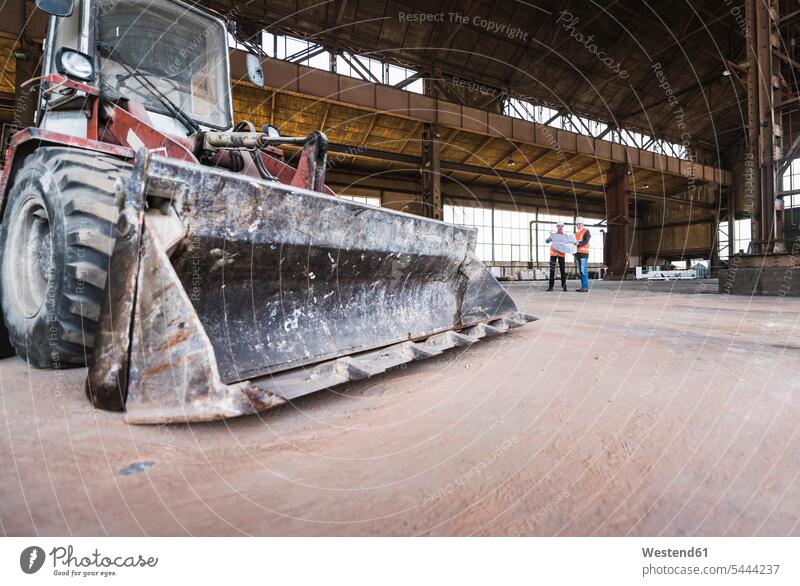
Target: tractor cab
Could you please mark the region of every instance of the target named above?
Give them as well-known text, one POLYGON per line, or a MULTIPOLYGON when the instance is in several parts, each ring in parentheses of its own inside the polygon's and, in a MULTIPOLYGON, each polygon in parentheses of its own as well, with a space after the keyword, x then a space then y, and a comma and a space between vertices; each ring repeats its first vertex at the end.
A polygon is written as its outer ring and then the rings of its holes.
MULTIPOLYGON (((153 127, 164 134, 181 137, 207 130, 229 130, 232 125, 232 108, 226 28, 222 20, 177 0, 38 0, 39 7, 51 13, 45 45, 44 80, 54 74, 80 81, 98 92, 103 101, 120 104, 128 111, 142 113, 153 127)), ((86 138, 85 94, 74 87, 58 87, 57 83, 46 83, 42 89, 36 123, 43 129, 86 138)))

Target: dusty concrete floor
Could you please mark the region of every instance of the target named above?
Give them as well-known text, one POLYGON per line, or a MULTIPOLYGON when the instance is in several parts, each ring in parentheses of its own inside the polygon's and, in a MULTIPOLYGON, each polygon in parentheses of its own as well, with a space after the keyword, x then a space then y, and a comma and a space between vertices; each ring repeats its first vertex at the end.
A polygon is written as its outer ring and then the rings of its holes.
POLYGON ((668 293, 671 284, 655 284, 648 293, 635 283, 600 287, 588 295, 547 293, 540 283, 507 285, 522 309, 542 319, 516 332, 334 392, 321 393, 266 415, 222 423, 188 426, 138 427, 124 425, 120 415, 92 410, 83 398, 83 370, 61 373, 30 371, 18 358, 0 362, 0 529, 7 535, 98 534, 123 535, 471 534, 592 535, 800 535, 800 299, 726 297, 691 293, 695 288, 716 291, 713 284, 679 283, 681 293, 668 293))

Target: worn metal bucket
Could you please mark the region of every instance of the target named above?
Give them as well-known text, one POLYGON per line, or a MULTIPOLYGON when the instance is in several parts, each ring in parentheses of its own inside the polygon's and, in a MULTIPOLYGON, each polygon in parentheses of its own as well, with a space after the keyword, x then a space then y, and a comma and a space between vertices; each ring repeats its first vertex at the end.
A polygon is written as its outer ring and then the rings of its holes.
POLYGON ((101 316, 86 388, 96 407, 125 410, 129 423, 209 420, 257 412, 314 391, 382 372, 399 364, 428 357, 523 324, 532 318, 519 314, 512 300, 474 255, 476 231, 420 217, 364 205, 331 196, 142 153, 122 190, 123 200, 106 299, 101 316), (164 220, 170 216, 179 218, 177 229, 164 220))

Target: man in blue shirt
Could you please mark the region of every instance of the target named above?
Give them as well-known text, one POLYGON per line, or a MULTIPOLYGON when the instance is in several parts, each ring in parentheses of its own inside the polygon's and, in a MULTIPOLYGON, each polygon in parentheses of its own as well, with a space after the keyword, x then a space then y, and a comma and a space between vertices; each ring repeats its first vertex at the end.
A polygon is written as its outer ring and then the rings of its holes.
POLYGON ((589 243, 591 235, 588 229, 584 227, 584 220, 581 218, 576 218, 576 226, 577 230, 575 236, 577 243, 577 249, 575 255, 582 287, 576 290, 578 292, 589 292, 588 273, 589 243))

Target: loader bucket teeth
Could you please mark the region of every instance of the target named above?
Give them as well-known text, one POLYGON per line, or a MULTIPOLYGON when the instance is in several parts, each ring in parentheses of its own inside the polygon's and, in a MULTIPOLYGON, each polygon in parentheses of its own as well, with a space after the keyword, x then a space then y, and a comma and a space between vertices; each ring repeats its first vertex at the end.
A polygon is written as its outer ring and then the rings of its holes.
POLYGON ((522 325, 533 318, 519 313, 510 297, 474 255, 476 231, 412 215, 368 206, 275 182, 269 182, 141 153, 129 179, 122 186, 122 214, 111 262, 108 292, 100 315, 94 361, 87 378, 87 391, 96 407, 124 409, 130 423, 210 420, 257 412, 321 389, 378 374, 405 363, 434 357, 451 348, 469 346, 479 339, 522 325), (183 225, 184 238, 169 254, 154 215, 171 207, 183 225))

